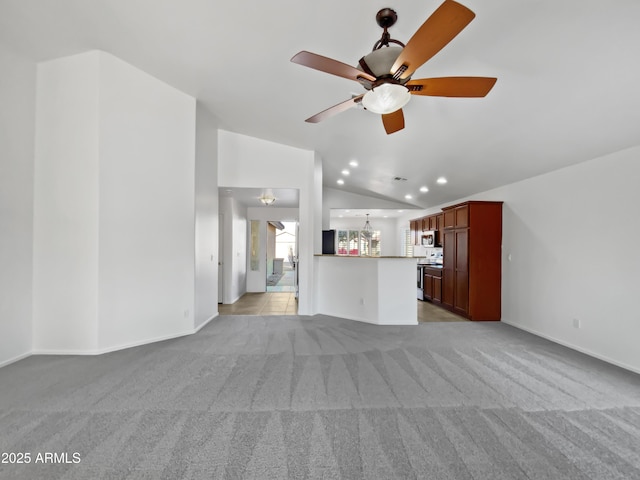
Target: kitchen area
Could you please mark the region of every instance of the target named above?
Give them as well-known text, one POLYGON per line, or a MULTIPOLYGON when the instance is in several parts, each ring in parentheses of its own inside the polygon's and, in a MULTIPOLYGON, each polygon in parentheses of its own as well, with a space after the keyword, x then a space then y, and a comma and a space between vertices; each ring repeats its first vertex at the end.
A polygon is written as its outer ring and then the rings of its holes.
POLYGON ((363 228, 361 220, 333 221, 330 230, 323 231, 323 253, 315 256, 315 283, 317 290, 317 306, 320 313, 382 325, 397 324, 410 325, 425 321, 499 321, 501 317, 502 237, 502 201, 468 201, 444 207, 439 212, 410 220, 408 226, 405 219, 388 227, 378 216, 371 223, 367 214, 363 228), (404 249, 392 244, 392 232, 400 230, 406 232, 404 249))
POLYGON ((410 221, 410 233, 413 244, 413 256, 417 258, 417 268, 416 295, 417 299, 472 321, 499 321, 501 317, 501 284, 502 202, 470 201, 442 208, 442 212, 419 218, 410 221))

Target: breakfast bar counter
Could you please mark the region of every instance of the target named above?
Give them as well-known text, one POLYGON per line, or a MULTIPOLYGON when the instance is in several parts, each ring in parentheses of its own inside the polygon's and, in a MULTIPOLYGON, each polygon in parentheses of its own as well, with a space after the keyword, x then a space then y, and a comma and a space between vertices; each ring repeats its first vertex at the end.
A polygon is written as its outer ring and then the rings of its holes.
POLYGON ((417 325, 417 304, 415 296, 415 275, 417 259, 412 257, 383 256, 379 257, 334 255, 315 255, 315 277, 317 309, 318 313, 380 325, 417 325))

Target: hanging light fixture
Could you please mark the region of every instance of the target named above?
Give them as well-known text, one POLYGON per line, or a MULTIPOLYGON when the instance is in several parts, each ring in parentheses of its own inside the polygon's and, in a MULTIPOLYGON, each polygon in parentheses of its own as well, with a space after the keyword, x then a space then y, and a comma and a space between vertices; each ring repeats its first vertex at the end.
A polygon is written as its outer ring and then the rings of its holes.
POLYGON ((363 235, 369 238, 372 236, 373 229, 369 221, 369 214, 366 214, 367 219, 363 228, 363 235))
POLYGON ((259 197, 259 199, 265 206, 269 206, 273 204, 275 202, 276 198, 271 194, 269 194, 265 193, 259 197))

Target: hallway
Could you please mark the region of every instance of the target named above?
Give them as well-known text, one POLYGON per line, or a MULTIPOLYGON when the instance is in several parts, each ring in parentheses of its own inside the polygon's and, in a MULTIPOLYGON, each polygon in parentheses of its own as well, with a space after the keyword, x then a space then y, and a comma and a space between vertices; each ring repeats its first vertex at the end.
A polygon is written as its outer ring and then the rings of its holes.
POLYGON ((218 304, 219 315, 261 315, 265 316, 274 315, 297 315, 297 303, 294 292, 257 292, 255 293, 245 293, 239 300, 232 304, 218 304))

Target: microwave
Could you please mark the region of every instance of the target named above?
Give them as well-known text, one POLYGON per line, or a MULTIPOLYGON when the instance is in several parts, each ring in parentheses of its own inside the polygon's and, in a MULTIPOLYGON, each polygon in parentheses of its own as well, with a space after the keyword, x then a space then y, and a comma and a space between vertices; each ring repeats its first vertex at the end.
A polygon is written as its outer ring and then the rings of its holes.
POLYGON ((437 244, 437 231, 426 231, 422 233, 422 238, 421 245, 427 247, 435 247, 437 244))

